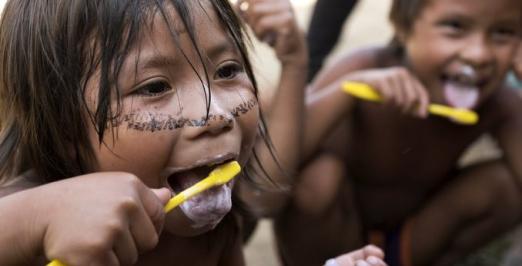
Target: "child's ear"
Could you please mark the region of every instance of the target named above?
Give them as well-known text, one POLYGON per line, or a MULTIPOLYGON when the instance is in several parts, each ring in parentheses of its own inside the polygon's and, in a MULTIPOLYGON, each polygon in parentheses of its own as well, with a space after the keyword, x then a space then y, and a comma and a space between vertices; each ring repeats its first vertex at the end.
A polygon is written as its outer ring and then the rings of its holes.
POLYGON ((395 37, 399 43, 404 44, 406 43, 409 33, 410 30, 400 26, 395 25, 397 26, 393 27, 395 28, 395 37))

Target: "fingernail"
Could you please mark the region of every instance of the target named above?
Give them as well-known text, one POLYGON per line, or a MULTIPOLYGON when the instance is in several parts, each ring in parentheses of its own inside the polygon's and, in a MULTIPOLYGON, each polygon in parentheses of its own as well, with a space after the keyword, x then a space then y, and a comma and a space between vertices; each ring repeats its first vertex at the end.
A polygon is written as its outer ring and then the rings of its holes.
POLYGON ((373 256, 369 256, 367 259, 367 261, 371 264, 375 264, 376 266, 379 262, 380 264, 380 260, 377 258, 373 256))
POLYGON ((360 260, 356 262, 356 266, 369 266, 371 265, 367 262, 362 260, 360 260))
POLYGON ((339 265, 335 259, 330 259, 326 261, 324 265, 325 266, 339 266, 339 265))

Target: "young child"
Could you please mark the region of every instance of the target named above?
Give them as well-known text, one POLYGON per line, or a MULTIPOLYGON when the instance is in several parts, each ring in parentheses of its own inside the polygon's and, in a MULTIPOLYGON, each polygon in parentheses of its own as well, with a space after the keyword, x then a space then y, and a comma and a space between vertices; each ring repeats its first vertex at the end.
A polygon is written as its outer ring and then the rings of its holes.
MULTIPOLYGON (((167 215, 163 215, 163 206, 170 197, 205 177, 217 164, 237 159, 254 182, 265 179, 256 177, 256 170, 262 170, 276 182, 284 182, 282 170, 291 171, 297 163, 295 151, 282 150, 280 154, 286 158, 277 167, 268 144, 267 129, 273 136, 274 147, 299 146, 300 141, 295 132, 300 132, 304 80, 300 77, 306 66, 306 50, 288 5, 276 5, 250 24, 261 37, 267 31, 275 37, 273 45, 283 67, 280 92, 269 117, 270 127, 266 129, 261 122, 255 82, 247 55, 241 22, 227 0, 184 1, 78 0, 33 1, 17 0, 7 2, 0 27, 0 60, 4 66, 0 72, 1 113, 0 164, 1 183, 0 218, 0 265, 42 265, 55 258, 68 265, 243 265, 241 234, 241 217, 232 206, 232 182, 210 190, 188 201, 167 215), (258 158, 250 159, 254 150, 258 158)), ((237 177, 241 190, 236 195, 239 201, 247 201, 249 195, 257 195, 256 187, 237 177)), ((364 257, 346 254, 356 259, 364 257)))
POLYGON ((276 232, 281 256, 286 265, 317 265, 327 258, 371 241, 385 248, 388 265, 449 265, 515 226, 521 219, 522 159, 522 101, 515 91, 504 87, 505 74, 511 70, 522 31, 522 2, 518 0, 394 0, 390 17, 395 29, 395 41, 390 46, 357 51, 325 69, 312 84, 308 95, 304 153, 305 164, 293 200, 276 222, 276 232), (459 167, 458 160, 468 146, 484 134, 492 134, 503 152, 503 157, 497 160, 482 162, 466 168, 459 167), (428 115, 428 102, 475 110, 480 116, 479 124, 471 126, 461 125, 447 119, 428 115), (355 99, 342 91, 341 86, 344 81, 364 82, 375 88, 385 100, 384 105, 355 99))
MULTIPOLYGON (((0 31, 2 112, 1 167, 3 186, 0 206, 3 232, 0 237, 0 265, 40 264, 55 258, 68 265, 166 265, 243 265, 238 217, 232 211, 232 183, 211 190, 185 203, 164 218, 162 207, 171 195, 188 187, 206 176, 213 167, 226 161, 237 160, 249 174, 248 162, 254 149, 258 150, 261 162, 269 161, 265 145, 257 133, 266 131, 259 121, 257 90, 248 59, 240 22, 227 0, 189 1, 80 1, 49 1, 15 0, 6 4, 0 31)), ((293 117, 288 123, 270 123, 275 146, 282 140, 297 147, 300 139, 294 137, 300 126, 304 83, 295 76, 306 68, 306 50, 293 19, 273 19, 288 10, 273 9, 265 15, 267 22, 262 25, 278 36, 274 45, 283 66, 281 102, 286 101, 283 116, 293 117), (281 138, 281 130, 292 133, 289 140, 281 138)), ((269 163, 263 165, 268 175, 278 181, 278 170, 269 163)), ((282 109, 276 101, 273 115, 280 115, 282 109)), ((289 161, 282 161, 283 170, 291 170, 289 161)))

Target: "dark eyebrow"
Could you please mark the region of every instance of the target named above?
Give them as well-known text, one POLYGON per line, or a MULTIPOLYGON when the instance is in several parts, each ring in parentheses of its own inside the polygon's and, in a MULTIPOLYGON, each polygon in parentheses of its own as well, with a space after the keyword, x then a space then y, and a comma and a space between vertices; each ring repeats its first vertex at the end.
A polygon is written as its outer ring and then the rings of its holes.
POLYGON ((159 54, 155 54, 152 56, 144 59, 139 65, 140 65, 140 69, 148 69, 169 67, 175 65, 176 63, 173 57, 163 56, 159 54))
POLYGON ((228 41, 226 40, 222 40, 224 41, 220 41, 217 45, 212 46, 208 51, 207 54, 209 58, 214 58, 225 52, 235 52, 234 46, 228 41))
MULTIPOLYGON (((139 64, 140 69, 149 69, 171 67, 177 63, 174 57, 170 56, 163 56, 160 54, 155 53, 154 55, 139 60, 141 61, 139 64)), ((212 59, 217 57, 221 54, 227 52, 234 52, 234 47, 229 42, 224 41, 210 48, 207 54, 208 57, 212 59)))

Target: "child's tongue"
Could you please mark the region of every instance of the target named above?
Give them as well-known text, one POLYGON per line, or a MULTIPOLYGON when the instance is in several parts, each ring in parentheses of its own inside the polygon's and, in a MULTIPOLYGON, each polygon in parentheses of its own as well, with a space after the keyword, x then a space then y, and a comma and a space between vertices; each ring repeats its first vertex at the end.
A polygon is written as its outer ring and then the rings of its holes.
POLYGON ((450 81, 447 81, 444 86, 444 92, 447 102, 452 106, 458 108, 468 109, 472 109, 477 103, 479 96, 479 91, 477 87, 473 86, 450 81))
POLYGON ((180 191, 176 191, 176 192, 180 192, 192 186, 206 177, 210 171, 205 168, 207 167, 198 167, 198 168, 178 174, 176 177, 176 181, 179 185, 180 191))

